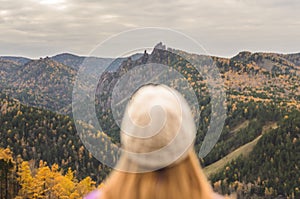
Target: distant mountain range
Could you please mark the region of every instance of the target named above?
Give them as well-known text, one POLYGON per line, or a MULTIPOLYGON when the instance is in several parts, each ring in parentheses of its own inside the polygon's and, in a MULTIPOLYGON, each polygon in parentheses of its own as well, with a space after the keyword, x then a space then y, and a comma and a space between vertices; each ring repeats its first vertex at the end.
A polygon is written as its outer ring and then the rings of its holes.
MULTIPOLYGON (((45 108, 65 114, 69 114, 71 110, 70 103, 73 83, 80 66, 88 68, 92 71, 87 71, 92 76, 94 71, 106 69, 106 78, 119 74, 122 68, 128 70, 135 65, 144 61, 148 55, 148 63, 157 58, 164 59, 159 50, 154 50, 151 55, 145 54, 136 54, 129 58, 120 58, 116 59, 110 58, 84 57, 66 53, 61 54, 36 60, 22 57, 14 57, 4 56, 0 57, 0 88, 1 92, 11 95, 22 102, 22 103, 45 108)), ((242 52, 232 58, 228 58, 212 57, 224 78, 227 89, 233 90, 248 95, 256 94, 264 97, 259 97, 260 100, 265 100, 278 98, 290 101, 293 99, 299 99, 299 92, 300 60, 300 53, 295 54, 257 53, 246 52, 242 52)), ((182 52, 191 57, 195 55, 182 52)))

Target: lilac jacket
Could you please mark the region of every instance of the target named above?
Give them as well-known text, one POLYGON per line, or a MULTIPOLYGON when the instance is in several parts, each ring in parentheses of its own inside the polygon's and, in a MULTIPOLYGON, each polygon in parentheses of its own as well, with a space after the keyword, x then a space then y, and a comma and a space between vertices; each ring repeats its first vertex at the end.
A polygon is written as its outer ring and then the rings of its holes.
MULTIPOLYGON (((94 191, 90 193, 86 196, 82 199, 100 199, 101 195, 101 190, 94 190, 94 191)), ((214 193, 213 198, 216 199, 224 199, 224 197, 218 194, 214 193)))
POLYGON ((101 190, 98 189, 93 191, 83 198, 84 199, 100 199, 101 194, 101 190))

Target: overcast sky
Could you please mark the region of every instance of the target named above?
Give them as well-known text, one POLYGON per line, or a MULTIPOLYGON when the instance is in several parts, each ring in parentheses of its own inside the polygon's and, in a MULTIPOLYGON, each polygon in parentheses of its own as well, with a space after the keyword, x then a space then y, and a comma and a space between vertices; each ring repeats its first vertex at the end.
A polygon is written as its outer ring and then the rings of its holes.
POLYGON ((292 52, 300 52, 300 0, 294 0, 165 0, 130 0, 126 1, 102 0, 0 0, 0 55, 20 55, 35 58, 66 52, 74 53, 80 55, 87 55, 98 44, 114 34, 134 28, 149 27, 167 27, 185 33, 200 42, 209 54, 230 57, 243 50, 277 52, 287 53, 292 52))

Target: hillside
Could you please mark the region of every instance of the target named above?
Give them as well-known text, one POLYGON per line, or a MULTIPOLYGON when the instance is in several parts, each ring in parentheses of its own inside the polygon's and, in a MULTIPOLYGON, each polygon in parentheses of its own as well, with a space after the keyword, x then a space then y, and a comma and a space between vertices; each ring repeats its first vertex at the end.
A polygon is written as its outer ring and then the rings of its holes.
POLYGON ((222 193, 237 192, 240 198, 273 198, 277 197, 288 198, 300 198, 300 192, 299 182, 300 176, 299 166, 300 158, 300 125, 300 111, 292 111, 289 116, 279 122, 279 127, 263 135, 248 156, 240 157, 226 165, 221 171, 211 177, 211 179, 215 189, 222 193))
MULTIPOLYGON (((1 126, 0 127, 0 147, 5 148, 10 148, 14 154, 20 156, 23 160, 28 161, 33 160, 34 164, 38 165, 40 160, 46 161, 50 167, 51 166, 56 163, 63 169, 71 168, 75 171, 75 175, 80 179, 89 176, 99 183, 106 175, 109 169, 100 164, 85 148, 78 135, 73 121, 69 116, 57 114, 51 111, 27 106, 20 104, 18 100, 13 99, 2 94, 0 97, 0 110, 1 114, 0 121, 1 126)), ((89 132, 98 139, 107 140, 111 140, 105 134, 96 131, 88 125, 84 125, 85 131, 89 132)), ((98 149, 105 153, 105 147, 109 152, 113 149, 108 145, 98 149)), ((86 135, 89 136, 88 132, 86 135)))
POLYGON ((1 55, 0 60, 5 61, 5 60, 8 61, 12 61, 17 63, 18 64, 23 65, 29 62, 30 60, 31 62, 31 59, 24 57, 7 56, 2 56, 1 55))
POLYGON ((64 65, 69 66, 76 70, 82 69, 85 68, 89 68, 93 69, 87 71, 91 74, 93 70, 102 70, 102 68, 108 67, 107 71, 112 71, 119 67, 119 65, 127 58, 119 58, 115 59, 111 58, 105 58, 91 57, 79 56, 67 53, 63 53, 51 57, 50 59, 51 59, 64 65))
MULTIPOLYGON (((287 147, 288 140, 282 137, 289 134, 288 123, 299 118, 300 102, 300 54, 282 55, 284 54, 242 52, 231 58, 209 57, 190 53, 174 49, 167 49, 161 43, 150 53, 138 54, 131 57, 113 60, 108 58, 83 57, 65 53, 36 60, 14 57, 0 57, 0 110, 1 114, 0 121, 0 147, 5 148, 9 147, 16 156, 28 161, 32 160, 36 164, 41 160, 46 161, 50 167, 55 162, 63 169, 72 168, 79 180, 90 175, 98 184, 108 173, 109 169, 100 164, 85 148, 77 134, 71 112, 72 94, 74 83, 77 73, 81 69, 85 71, 85 78, 95 80, 97 72, 110 63, 110 65, 101 76, 96 87, 95 100, 96 113, 103 132, 96 131, 93 126, 89 125, 89 121, 79 123, 85 128, 86 136, 81 138, 92 142, 88 145, 97 152, 96 156, 107 158, 106 153, 113 154, 116 148, 110 141, 119 145, 119 128, 114 119, 111 105, 113 89, 121 78, 132 70, 134 75, 139 76, 143 70, 143 65, 153 65, 152 69, 142 76, 142 80, 153 81, 164 80, 166 84, 180 90, 187 100, 191 99, 189 91, 194 90, 199 109, 198 129, 195 146, 198 152, 208 129, 212 128, 210 122, 217 113, 212 113, 214 105, 212 99, 206 77, 198 73, 194 66, 182 57, 186 57, 201 64, 201 73, 205 74, 210 72, 209 63, 213 61, 220 73, 226 94, 226 104, 222 105, 226 111, 225 123, 218 141, 211 152, 200 161, 202 165, 213 170, 211 177, 217 191, 225 193, 232 192, 237 192, 238 185, 250 183, 254 191, 248 190, 238 193, 253 197, 257 196, 262 197, 272 192, 272 196, 282 195, 287 196, 296 195, 295 185, 289 184, 283 187, 256 183, 255 179, 262 176, 266 179, 270 180, 263 172, 268 173, 266 164, 261 156, 273 147, 287 147), (238 171, 243 170, 239 175, 238 182, 230 177, 226 167, 227 163, 238 171), (278 124, 278 129, 262 135, 264 128, 271 124, 278 124), (171 74, 176 71, 182 75, 174 81, 167 81, 171 74), (278 143, 274 144, 271 135, 275 138, 281 136, 282 144, 278 143), (159 65, 169 66, 168 72, 160 71, 159 65), (254 164, 249 157, 260 161, 261 165, 254 164), (252 168, 243 169, 244 164, 249 164, 252 168), (262 169, 259 174, 254 172, 258 167, 262 169), (108 144, 99 146, 101 140, 108 144), (223 188, 230 185, 230 189, 223 188), (260 191, 266 188, 267 191, 260 191), (269 146, 263 149, 265 145, 269 146)), ((131 94, 125 89, 121 89, 115 96, 119 101, 114 101, 121 110, 126 104, 127 98, 122 97, 131 94)), ((283 176, 279 175, 283 181, 288 180, 287 176, 293 174, 298 171, 298 166, 289 168, 289 172, 283 176)), ((122 85, 131 87, 139 82, 132 77, 122 85)), ((278 164, 271 176, 276 179, 275 173, 281 171, 284 167, 278 164)), ((79 88, 88 90, 91 86, 88 81, 81 84, 79 88)), ((298 148, 288 146, 289 154, 297 154, 298 148)), ((294 129, 293 139, 300 136, 297 125, 294 129)), ((214 83, 217 89, 223 88, 220 80, 214 83)), ((288 156, 289 161, 293 162, 298 161, 297 157, 288 156)), ((122 116, 122 111, 116 111, 117 116, 122 116)), ((273 157, 271 153, 263 158, 273 157)), ((90 96, 86 96, 86 100, 90 100, 90 96)), ((198 111, 194 108, 194 114, 198 111)))
MULTIPOLYGON (((50 58, 42 58, 39 60, 32 60, 20 57, 0 57, 0 87, 1 91, 19 99, 22 103, 45 108, 65 114, 70 114, 71 91, 78 68, 82 63, 85 68, 87 68, 88 78, 95 78, 94 73, 109 64, 108 71, 104 74, 99 82, 99 87, 104 81, 109 82, 109 85, 113 86, 118 78, 127 71, 142 63, 162 63, 164 58, 168 56, 171 58, 171 53, 161 53, 164 51, 156 49, 151 54, 135 55, 131 58, 126 60, 125 58, 113 60, 109 58, 92 58, 82 57, 66 53, 57 55, 50 58)), ((230 59, 214 57, 213 58, 223 78, 229 100, 237 97, 239 102, 249 100, 266 102, 271 101, 281 102, 285 105, 290 106, 299 106, 298 102, 300 97, 299 82, 300 73, 299 60, 300 54, 283 55, 279 54, 242 52, 230 59)), ((181 72, 196 72, 185 67, 187 63, 181 62, 177 62, 175 57, 165 65, 173 64, 175 69, 181 72), (180 69, 175 64, 180 65, 180 69)), ((197 87, 201 86, 203 91, 208 91, 205 87, 206 82, 202 79, 197 82, 197 87)), ((193 59, 199 59, 199 56, 179 51, 193 59)), ((193 77, 192 81, 196 81, 193 77)))
POLYGON ((1 78, 0 91, 17 99, 25 104, 52 110, 57 112, 66 113, 70 113, 70 107, 72 91, 72 87, 76 73, 74 69, 54 61, 46 57, 45 59, 33 60, 23 65, 10 61, 0 61, 0 66, 2 75, 1 78))
MULTIPOLYGON (((50 57, 41 58, 37 60, 32 60, 28 58, 20 57, 12 57, 4 56, 0 57, 0 91, 17 99, 22 103, 32 106, 44 108, 58 113, 70 115, 71 113, 71 105, 73 85, 79 68, 86 73, 86 76, 91 79, 95 79, 97 72, 106 69, 106 71, 114 71, 118 69, 120 65, 126 58, 119 58, 115 59, 109 58, 103 58, 79 56, 67 53, 63 53, 50 57)), ((132 55, 132 59, 137 59, 142 55, 138 54, 132 55)))
MULTIPOLYGON (((300 71, 297 66, 291 62, 284 62, 276 57, 282 56, 278 54, 272 55, 264 53, 245 53, 241 53, 231 59, 219 58, 215 57, 213 58, 223 78, 227 96, 228 108, 228 119, 226 122, 230 123, 234 120, 238 120, 234 115, 236 110, 238 112, 242 111, 246 113, 236 113, 240 117, 246 115, 251 118, 255 117, 254 110, 257 104, 286 107, 295 107, 300 108, 299 99, 300 89, 299 85, 300 77, 295 74, 300 71), (271 60, 275 67, 270 70, 267 70, 259 66, 259 60, 271 60)), ((181 51, 170 49, 167 51, 156 47, 151 54, 145 53, 139 60, 133 60, 129 59, 123 62, 119 69, 114 72, 107 72, 103 74, 99 81, 96 94, 98 118, 108 118, 103 121, 103 126, 107 126, 105 132, 112 128, 117 130, 109 134, 118 142, 118 128, 114 123, 112 119, 112 111, 108 105, 112 100, 110 95, 118 80, 120 78, 129 71, 134 70, 139 74, 139 65, 152 64, 163 64, 168 66, 177 71, 185 77, 194 90, 198 100, 202 111, 200 117, 206 121, 201 121, 199 136, 198 141, 202 140, 207 127, 211 108, 209 93, 207 82, 203 76, 199 75, 195 68, 180 56, 181 54, 194 60, 206 62, 207 58, 199 55, 191 54, 181 51)), ((156 79, 162 79, 169 74, 158 74, 156 78, 150 81, 156 81, 156 79)), ((121 90, 118 96, 126 96, 127 89, 121 90)), ((171 86, 177 88, 179 84, 172 82, 166 82, 171 86)), ((137 82, 127 81, 126 85, 130 86, 137 82)), ((203 71, 207 70, 203 64, 203 71)), ((239 123, 244 121, 242 117, 239 123)), ((149 81, 146 75, 145 80, 149 81)), ((180 89, 184 91, 185 87, 180 89)), ((232 124, 231 127, 238 124, 232 124)))
MULTIPOLYGON (((211 176, 216 173, 223 169, 226 165, 236 159, 240 156, 244 156, 244 157, 248 156, 248 154, 252 152, 253 148, 256 146, 257 142, 261 139, 264 134, 269 132, 270 130, 278 128, 277 124, 275 123, 270 123, 268 124, 263 126, 261 134, 253 140, 239 147, 232 152, 227 155, 216 162, 213 163, 204 168, 204 171, 207 176, 211 176)), ((233 132, 236 130, 232 131, 233 132)))

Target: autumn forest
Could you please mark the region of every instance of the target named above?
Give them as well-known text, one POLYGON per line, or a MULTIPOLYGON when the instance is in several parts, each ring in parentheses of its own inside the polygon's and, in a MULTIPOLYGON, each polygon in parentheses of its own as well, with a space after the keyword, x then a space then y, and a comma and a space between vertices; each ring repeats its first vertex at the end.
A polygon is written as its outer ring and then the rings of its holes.
MULTIPOLYGON (((159 43, 150 54, 146 52, 115 60, 108 58, 84 57, 65 53, 35 60, 19 57, 0 57, 0 198, 8 199, 13 198, 81 198, 89 192, 102 186, 111 169, 97 160, 85 146, 77 132, 76 122, 80 123, 87 139, 101 140, 104 144, 96 149, 103 158, 110 158, 105 154, 112 153, 120 143, 119 127, 115 122, 111 106, 113 89, 119 79, 133 68, 138 73, 140 65, 155 63, 169 66, 171 70, 179 72, 188 83, 197 97, 200 116, 198 122, 198 128, 194 150, 199 151, 206 133, 211 127, 210 122, 213 117, 218 117, 213 111, 214 106, 207 81, 186 58, 202 64, 201 73, 209 73, 208 63, 214 63, 220 75, 222 82, 216 82, 216 87, 225 91, 227 101, 223 105, 226 110, 226 116, 219 140, 207 156, 199 160, 215 191, 221 194, 236 194, 238 198, 300 198, 300 54, 287 54, 242 52, 231 58, 212 57, 193 54, 179 50, 167 48, 159 43), (86 67, 86 74, 89 79, 96 79, 95 71, 102 70, 105 65, 106 69, 99 79, 95 95, 95 105, 96 115, 103 129, 99 131, 93 126, 84 121, 75 120, 72 113, 72 92, 78 70, 86 67)), ((189 91, 177 80, 169 82, 169 86, 189 91)), ((155 78, 166 79, 165 74, 161 74, 155 78)), ((79 88, 86 89, 89 85, 82 84, 79 88)), ((188 93, 183 93, 184 97, 189 98, 188 93)), ((127 82, 129 86, 133 82, 127 82)))

